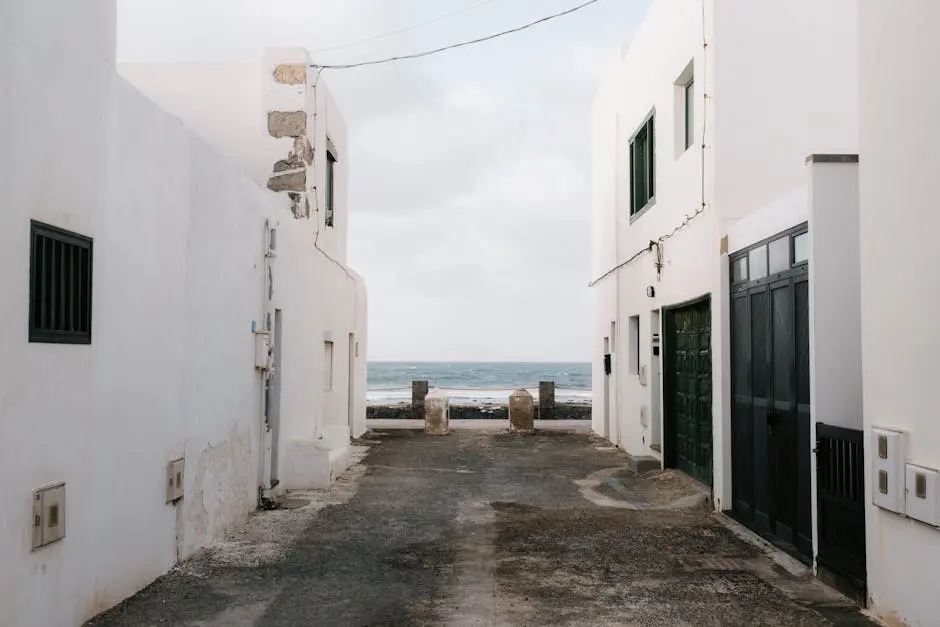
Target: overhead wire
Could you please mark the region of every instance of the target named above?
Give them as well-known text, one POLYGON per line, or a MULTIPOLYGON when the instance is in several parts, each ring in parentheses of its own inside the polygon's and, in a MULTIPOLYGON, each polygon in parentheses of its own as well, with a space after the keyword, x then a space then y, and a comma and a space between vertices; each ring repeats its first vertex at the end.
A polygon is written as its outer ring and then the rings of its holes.
POLYGON ((334 70, 345 69, 376 65, 405 60, 425 57, 451 50, 481 43, 523 31, 546 22, 574 13, 596 3, 601 0, 588 0, 581 4, 561 12, 550 15, 517 27, 499 32, 486 36, 416 53, 389 57, 355 63, 341 64, 311 64, 311 67, 334 70))
POLYGON ((670 231, 649 242, 647 246, 640 249, 625 261, 619 263, 603 274, 588 283, 588 287, 592 288, 602 281, 646 254, 650 253, 655 249, 657 253, 656 267, 658 274, 662 268, 663 244, 687 226, 706 210, 707 205, 706 196, 706 178, 705 163, 708 101, 709 97, 707 90, 707 75, 708 41, 706 31, 706 14, 705 1, 702 0, 702 43, 703 53, 701 79, 703 96, 702 112, 701 175, 701 202, 694 212, 685 215, 680 223, 670 231))
POLYGON ((375 41, 396 35, 416 30, 425 26, 440 22, 481 8, 496 1, 497 0, 486 0, 472 6, 407 27, 392 31, 387 32, 367 38, 332 47, 321 48, 313 51, 314 54, 321 52, 340 50, 375 41))

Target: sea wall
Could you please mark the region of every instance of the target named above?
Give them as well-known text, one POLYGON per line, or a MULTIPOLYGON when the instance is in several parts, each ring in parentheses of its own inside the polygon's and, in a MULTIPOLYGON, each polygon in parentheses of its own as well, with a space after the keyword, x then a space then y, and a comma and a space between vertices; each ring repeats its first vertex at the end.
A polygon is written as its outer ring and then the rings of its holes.
MULTIPOLYGON (((450 405, 450 420, 469 419, 481 419, 508 420, 508 405, 450 405)), ((367 419, 414 419, 411 404, 400 404, 398 405, 384 405, 368 406, 366 411, 367 419)), ((586 404, 555 403, 553 420, 591 420, 591 406, 586 404)), ((535 408, 535 420, 540 419, 538 404, 535 408)))

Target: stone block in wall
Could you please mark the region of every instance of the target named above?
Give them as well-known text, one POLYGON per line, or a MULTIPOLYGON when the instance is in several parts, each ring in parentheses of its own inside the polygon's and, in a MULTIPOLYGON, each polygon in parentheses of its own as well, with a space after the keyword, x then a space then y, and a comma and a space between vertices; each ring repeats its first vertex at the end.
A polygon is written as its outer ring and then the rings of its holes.
POLYGON ((520 388, 512 393, 509 400, 509 427, 510 431, 528 433, 534 431, 534 401, 532 396, 527 390, 520 388))
POLYGON ((269 178, 267 188, 275 192, 305 192, 307 182, 305 169, 288 172, 273 175, 269 178))
POLYGON ((307 66, 304 64, 282 64, 276 66, 273 73, 275 82, 283 84, 294 85, 305 84, 307 79, 307 66))
POLYGON ((268 114, 268 127, 270 135, 276 138, 291 137, 297 138, 306 136, 307 128, 307 115, 305 111, 270 111, 268 114))
POLYGON ((288 192, 291 203, 291 210, 293 217, 297 219, 308 218, 310 217, 310 207, 309 196, 305 193, 288 192))

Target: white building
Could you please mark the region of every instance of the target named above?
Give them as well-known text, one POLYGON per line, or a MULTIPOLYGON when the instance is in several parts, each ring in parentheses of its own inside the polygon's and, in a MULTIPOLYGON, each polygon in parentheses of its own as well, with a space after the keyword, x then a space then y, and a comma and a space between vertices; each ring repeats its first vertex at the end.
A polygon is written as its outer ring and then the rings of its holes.
POLYGON ((120 77, 115 69, 115 0, 91 2, 11 0, 0 5, 0 138, 0 230, 4 235, 0 256, 0 315, 0 471, 6 479, 0 490, 0 626, 76 625, 138 591, 282 489, 325 485, 346 463, 349 435, 365 431, 365 293, 361 279, 345 265, 346 130, 321 81, 314 90, 297 51, 273 52, 253 80, 264 86, 256 118, 285 138, 269 140, 268 171, 288 175, 271 183, 276 189, 300 188, 293 197, 265 189, 266 177, 229 148, 257 129, 237 124, 198 136, 120 77), (299 148, 301 164, 287 153, 299 148))
POLYGON ((812 457, 817 422, 840 434, 839 427, 861 434, 861 394, 859 288, 857 257, 858 0, 752 2, 748 0, 654 0, 643 25, 608 73, 594 103, 593 289, 595 294, 594 428, 635 457, 679 469, 712 486, 715 506, 809 560, 817 557, 822 571, 852 578, 852 569, 839 562, 846 549, 831 537, 829 509, 815 534, 816 482, 812 457))
POLYGON ((866 0, 860 1, 860 158, 862 318, 864 367, 864 408, 868 469, 868 583, 871 607, 889 623, 926 627, 940 623, 940 596, 931 568, 940 561, 940 534, 936 469, 940 468, 940 422, 931 410, 938 369, 934 357, 940 346, 935 317, 940 291, 932 275, 940 261, 938 199, 940 195, 940 155, 936 147, 940 137, 940 86, 933 79, 940 75, 940 43, 935 34, 940 24, 940 5, 929 0, 902 0, 889 3, 866 0), (873 427, 902 432, 898 446, 881 452, 873 427), (916 475, 925 477, 920 486, 916 475))

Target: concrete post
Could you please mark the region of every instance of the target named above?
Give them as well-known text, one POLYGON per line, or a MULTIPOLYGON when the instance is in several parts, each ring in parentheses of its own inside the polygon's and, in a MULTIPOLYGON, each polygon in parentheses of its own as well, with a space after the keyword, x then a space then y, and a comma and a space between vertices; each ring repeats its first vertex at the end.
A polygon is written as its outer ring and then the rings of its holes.
POLYGON ((544 420, 554 420, 555 395, 555 383, 552 381, 543 381, 539 383, 539 419, 544 420))
POLYGON ((449 398, 445 392, 436 390, 428 394, 424 402, 425 406, 425 433, 432 435, 447 435, 449 432, 449 398))
POLYGON ((425 419, 425 400, 428 395, 429 385, 428 381, 412 381, 412 413, 414 419, 424 421, 425 419))
POLYGON ((528 433, 534 431, 534 401, 532 396, 527 390, 520 388, 512 393, 509 400, 509 427, 510 431, 528 433))

